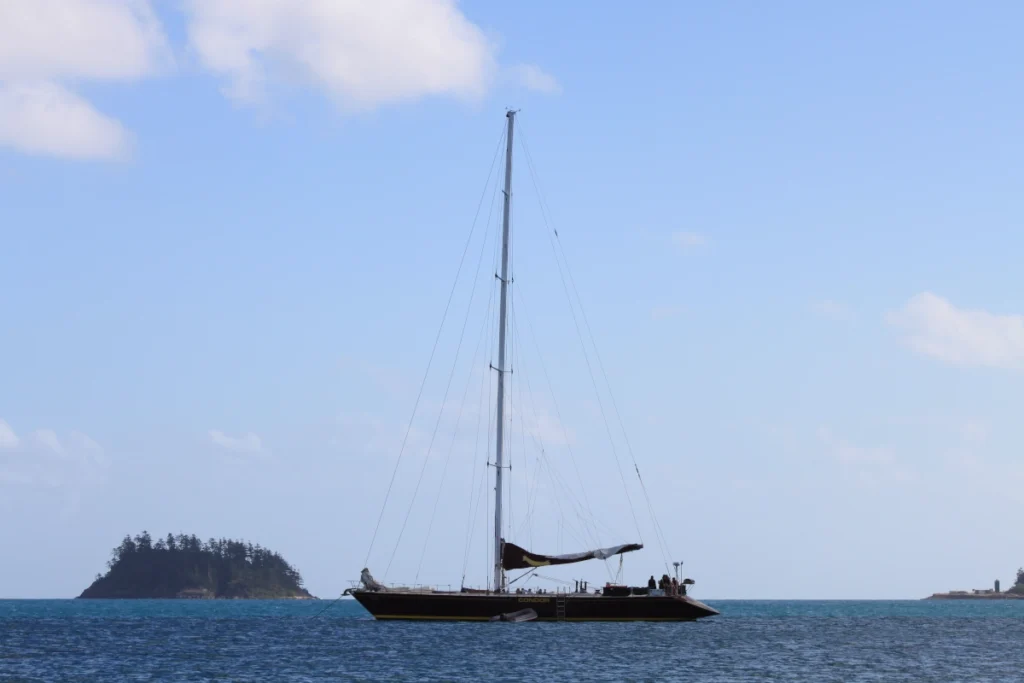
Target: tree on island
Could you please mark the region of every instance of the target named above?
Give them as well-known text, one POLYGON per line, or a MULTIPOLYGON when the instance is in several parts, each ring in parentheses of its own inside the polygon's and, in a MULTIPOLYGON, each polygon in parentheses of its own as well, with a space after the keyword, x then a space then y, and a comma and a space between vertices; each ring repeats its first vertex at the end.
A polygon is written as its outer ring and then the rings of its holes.
POLYGON ((298 571, 277 553, 247 542, 225 539, 210 539, 204 544, 194 535, 171 535, 154 541, 147 531, 133 537, 127 535, 118 546, 112 550, 107 572, 99 577, 82 593, 81 598, 165 598, 188 597, 245 598, 311 598, 298 571))

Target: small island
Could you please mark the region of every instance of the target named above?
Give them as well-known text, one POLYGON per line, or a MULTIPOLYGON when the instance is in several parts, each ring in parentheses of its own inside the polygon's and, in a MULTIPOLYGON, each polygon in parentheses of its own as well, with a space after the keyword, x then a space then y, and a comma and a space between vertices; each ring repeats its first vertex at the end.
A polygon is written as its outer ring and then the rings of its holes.
POLYGON ((992 589, 974 589, 970 591, 962 590, 945 593, 936 593, 930 596, 925 600, 975 600, 980 599, 997 600, 1024 599, 1024 568, 1017 570, 1016 583, 1006 591, 1000 591, 1000 582, 996 580, 992 589))
POLYGON ((170 535, 154 542, 146 531, 134 537, 126 536, 119 546, 113 549, 107 572, 98 576, 78 598, 128 599, 316 599, 304 588, 300 573, 277 553, 247 542, 226 539, 201 541, 194 535, 170 535))

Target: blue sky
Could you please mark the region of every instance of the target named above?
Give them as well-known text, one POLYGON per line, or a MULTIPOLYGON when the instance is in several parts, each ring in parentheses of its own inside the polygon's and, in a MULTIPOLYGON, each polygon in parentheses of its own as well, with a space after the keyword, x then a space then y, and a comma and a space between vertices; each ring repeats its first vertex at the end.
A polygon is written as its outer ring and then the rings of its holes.
MULTIPOLYGON (((333 596, 358 577, 481 192, 483 207, 369 566, 381 578, 458 584, 468 556, 467 583, 486 581, 486 512, 472 512, 484 460, 478 417, 487 422, 487 364, 495 361, 488 307, 498 204, 486 181, 508 106, 519 108, 523 133, 667 544, 705 598, 905 598, 1010 580, 1024 558, 1012 542, 1024 477, 1016 402, 1024 359, 1024 320, 1019 271, 1024 102, 1020 4, 996 1, 969 10, 954 2, 772 3, 592 3, 585 12, 569 3, 408 0, 383 3, 102 2, 25 0, 0 8, 0 510, 0 543, 20 560, 0 565, 0 597, 68 597, 85 587, 125 532, 244 537, 279 551, 299 567, 315 595, 333 596), (463 320, 468 331, 457 363, 454 356, 463 320), (414 489, 409 525, 395 544, 414 489)), ((580 346, 521 146, 515 168, 516 297, 521 350, 513 383, 513 538, 542 551, 573 551, 590 539, 563 496, 586 496, 601 542, 630 542, 637 533, 614 462, 630 458, 613 414, 611 442, 580 346)), ((642 494, 630 478, 629 489, 647 551, 625 561, 627 580, 664 571, 642 494)), ((597 564, 551 575, 604 582, 607 570, 597 564)))

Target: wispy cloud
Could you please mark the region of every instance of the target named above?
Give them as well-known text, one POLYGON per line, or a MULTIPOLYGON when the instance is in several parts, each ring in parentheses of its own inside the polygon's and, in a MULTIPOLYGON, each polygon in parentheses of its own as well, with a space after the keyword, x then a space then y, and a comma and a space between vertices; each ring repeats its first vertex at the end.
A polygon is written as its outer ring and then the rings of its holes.
POLYGON ((684 310, 682 307, 674 306, 657 306, 651 309, 650 313, 652 320, 658 321, 679 316, 684 310))
POLYGON ((223 432, 219 430, 210 430, 208 433, 210 439, 213 444, 232 453, 243 454, 257 455, 266 453, 262 440, 256 433, 249 432, 237 437, 228 436, 223 432))
POLYGON ((405 398, 417 387, 409 380, 409 375, 396 367, 373 364, 364 359, 358 359, 348 356, 343 356, 339 362, 339 368, 342 372, 353 375, 353 380, 369 381, 373 387, 395 398, 405 398))
POLYGON ((961 435, 965 441, 975 444, 980 444, 988 440, 991 429, 990 425, 984 421, 975 419, 971 419, 964 422, 960 429, 961 435))
POLYGON ((853 320, 853 314, 851 310, 844 305, 831 299, 824 299, 812 303, 812 309, 815 313, 839 322, 849 322, 853 320))
POLYGON ((534 416, 521 415, 526 433, 535 438, 547 447, 552 446, 573 446, 576 441, 576 436, 573 430, 565 426, 554 416, 545 412, 534 416))
POLYGON ((0 449, 12 449, 17 447, 20 441, 17 435, 8 423, 4 420, 0 418, 0 449))
POLYGON ((925 433, 937 436, 941 440, 948 443, 955 439, 959 439, 965 442, 977 445, 987 441, 993 430, 993 426, 987 419, 954 415, 931 414, 917 415, 888 415, 883 418, 883 423, 891 427, 896 427, 902 430, 909 429, 917 433, 925 433))
POLYGON ((910 298, 901 309, 889 313, 886 317, 889 324, 902 331, 905 343, 914 351, 953 365, 984 367, 1019 370, 1024 368, 1024 316, 1017 314, 997 314, 986 311, 958 308, 947 300, 931 292, 923 292, 910 298))
POLYGON ((48 429, 39 429, 34 432, 34 437, 37 444, 55 454, 61 456, 65 455, 65 449, 55 431, 48 429))
POLYGON ((67 489, 72 499, 78 500, 81 488, 101 483, 105 477, 104 472, 111 464, 101 445, 83 432, 73 431, 62 439, 55 430, 47 428, 36 429, 25 438, 18 437, 7 422, 0 418, 0 443, 6 452, 4 458, 0 460, 0 483, 11 485, 29 485, 67 489))
POLYGON ((692 232, 679 231, 672 233, 671 238, 672 243, 683 248, 692 248, 706 245, 708 241, 704 235, 692 232))
POLYGON ((521 64, 510 68, 510 73, 519 84, 531 90, 544 93, 553 94, 558 94, 562 92, 561 86, 554 76, 546 72, 538 66, 531 64, 521 64))
POLYGON ((828 456, 841 465, 845 470, 862 484, 877 485, 882 483, 907 481, 915 478, 914 473, 897 459, 893 449, 888 446, 869 446, 857 445, 835 435, 829 427, 821 426, 817 431, 817 435, 828 456))

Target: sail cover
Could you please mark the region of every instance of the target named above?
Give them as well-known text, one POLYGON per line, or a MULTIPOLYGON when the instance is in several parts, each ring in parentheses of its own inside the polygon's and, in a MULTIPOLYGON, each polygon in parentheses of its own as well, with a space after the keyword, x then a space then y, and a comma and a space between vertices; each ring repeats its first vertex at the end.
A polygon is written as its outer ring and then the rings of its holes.
POLYGON ((592 559, 606 559, 615 555, 638 550, 642 548, 642 544, 631 543, 577 553, 560 555, 544 555, 530 552, 521 547, 506 541, 503 545, 502 562, 504 569, 509 570, 575 563, 592 559))

